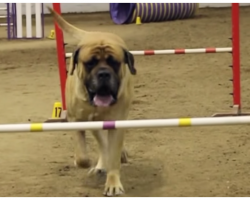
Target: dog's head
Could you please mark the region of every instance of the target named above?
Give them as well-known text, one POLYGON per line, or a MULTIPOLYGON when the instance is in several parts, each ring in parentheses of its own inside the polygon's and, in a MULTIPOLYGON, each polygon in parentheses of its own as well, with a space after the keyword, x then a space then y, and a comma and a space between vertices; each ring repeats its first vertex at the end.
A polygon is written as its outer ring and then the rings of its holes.
POLYGON ((73 75, 74 71, 82 85, 86 90, 88 95, 89 101, 92 105, 100 107, 107 107, 112 105, 116 103, 123 89, 123 82, 126 81, 128 75, 127 73, 135 74, 136 72, 134 65, 134 58, 132 54, 118 44, 113 43, 107 43, 104 41, 96 39, 93 43, 89 43, 84 46, 82 46, 75 51, 73 55, 73 65, 69 75, 73 75))
POLYGON ((82 40, 73 54, 71 60, 71 67, 69 70, 69 76, 77 76, 78 83, 77 84, 87 94, 90 104, 100 107, 109 107, 116 103, 126 86, 126 82, 130 74, 134 75, 136 74, 136 70, 134 66, 134 57, 127 49, 123 40, 116 35, 110 33, 96 32, 88 32, 78 29, 67 22, 63 18, 50 8, 49 9, 54 16, 57 22, 62 29, 76 38, 82 40))

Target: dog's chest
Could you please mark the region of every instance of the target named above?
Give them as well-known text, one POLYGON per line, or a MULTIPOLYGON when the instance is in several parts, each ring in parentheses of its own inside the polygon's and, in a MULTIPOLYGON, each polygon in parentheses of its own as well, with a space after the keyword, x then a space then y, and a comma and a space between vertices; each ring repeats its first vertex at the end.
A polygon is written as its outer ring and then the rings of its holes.
POLYGON ((84 108, 86 109, 77 109, 75 113, 76 113, 76 117, 78 121, 102 121, 109 120, 110 116, 110 110, 106 109, 100 109, 92 108, 88 109, 84 108))

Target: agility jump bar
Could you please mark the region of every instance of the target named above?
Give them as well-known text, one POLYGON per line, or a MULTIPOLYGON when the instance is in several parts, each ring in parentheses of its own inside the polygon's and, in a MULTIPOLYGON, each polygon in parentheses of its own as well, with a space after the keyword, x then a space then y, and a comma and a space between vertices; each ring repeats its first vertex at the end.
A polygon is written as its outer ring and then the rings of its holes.
POLYGON ((234 117, 224 117, 216 118, 212 117, 198 118, 188 118, 166 119, 159 119, 137 120, 112 121, 80 122, 76 122, 54 123, 42 123, 20 124, 6 124, 0 125, 0 133, 13 132, 34 132, 53 131, 57 131, 90 130, 101 130, 120 129, 143 128, 155 128, 178 127, 202 126, 231 125, 250 125, 250 116, 238 116, 234 117))
MULTIPOLYGON (((188 49, 178 49, 160 50, 147 50, 133 51, 129 51, 134 55, 145 55, 143 56, 152 55, 159 55, 176 54, 187 54, 204 53, 230 53, 232 52, 232 48, 230 47, 227 47, 223 48, 206 48, 188 49)), ((66 53, 66 58, 68 58, 72 56, 72 53, 66 53)))

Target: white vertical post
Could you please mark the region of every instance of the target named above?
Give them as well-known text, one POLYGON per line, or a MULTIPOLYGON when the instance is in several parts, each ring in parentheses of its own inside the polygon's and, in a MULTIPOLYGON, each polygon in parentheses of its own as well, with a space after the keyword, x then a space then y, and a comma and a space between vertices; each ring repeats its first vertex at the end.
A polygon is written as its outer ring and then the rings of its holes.
POLYGON ((26 37, 28 38, 32 38, 32 18, 31 7, 31 3, 26 3, 26 37))
POLYGON ((36 26, 36 38, 41 38, 42 36, 42 23, 41 16, 42 4, 40 3, 36 3, 35 6, 35 10, 36 26))
POLYGON ((16 14, 17 30, 17 38, 21 38, 23 37, 22 24, 22 3, 16 3, 16 14))

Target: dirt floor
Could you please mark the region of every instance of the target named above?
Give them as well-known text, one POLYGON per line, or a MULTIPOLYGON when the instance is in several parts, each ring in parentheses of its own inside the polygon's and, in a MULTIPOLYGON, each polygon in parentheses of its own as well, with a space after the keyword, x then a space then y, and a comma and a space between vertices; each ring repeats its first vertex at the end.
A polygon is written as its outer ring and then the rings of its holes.
MULTIPOLYGON (((250 135, 248 126, 226 126, 221 127, 168 128, 164 129, 136 129, 127 131, 126 138, 126 145, 129 152, 129 164, 122 165, 122 179, 126 192, 125 196, 250 196, 250 174, 249 170, 250 164, 250 135)), ((231 53, 218 54, 168 55, 146 57, 140 56, 136 57, 136 67, 138 71, 138 76, 135 88, 136 96, 131 113, 130 119, 140 119, 211 116, 214 112, 228 111, 232 103, 232 98, 229 94, 232 90, 232 84, 229 80, 232 76, 231 70, 228 66, 232 64, 231 53)), ((104 181, 86 177, 87 170, 74 168, 73 164, 74 144, 72 140, 72 132, 59 132, 0 134, 0 196, 67 196, 102 196, 104 181)), ((55 41, 46 39, 42 40, 29 40, 9 41, 1 38, 0 43, 0 119, 1 123, 19 123, 40 122, 51 116, 53 102, 61 100, 55 41)), ((230 36, 231 30, 231 13, 229 8, 224 9, 200 9, 200 16, 194 19, 169 22, 144 24, 140 26, 133 24, 121 26, 114 25, 107 13, 93 14, 65 15, 66 19, 78 26, 87 30, 109 31, 116 33, 124 38, 131 50, 214 47, 226 47, 231 46, 230 36)), ((242 95, 243 111, 250 111, 250 62, 249 58, 250 50, 250 7, 241 8, 241 39, 242 95)), ((88 136, 89 150, 94 162, 96 159, 96 144, 91 135, 88 136)), ((53 21, 50 17, 46 17, 45 32, 47 36, 53 27, 53 21)), ((65 41, 69 43, 67 47, 67 52, 72 52, 76 41, 65 35, 65 41)), ((4 38, 6 33, 3 26, 0 31, 0 36, 4 38)))

